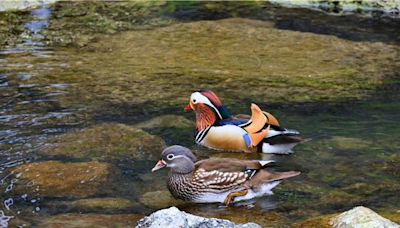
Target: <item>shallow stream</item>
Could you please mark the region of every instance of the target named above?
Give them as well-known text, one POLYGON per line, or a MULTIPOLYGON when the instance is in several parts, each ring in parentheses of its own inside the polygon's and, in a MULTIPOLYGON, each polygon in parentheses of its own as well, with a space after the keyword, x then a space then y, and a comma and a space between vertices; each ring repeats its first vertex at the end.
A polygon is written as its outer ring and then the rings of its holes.
POLYGON ((11 217, 9 224, 24 226, 105 226, 134 226, 136 220, 158 209, 175 205, 184 210, 197 215, 230 219, 235 222, 255 222, 266 227, 287 227, 294 223, 325 214, 338 213, 360 204, 399 219, 400 191, 400 124, 400 74, 400 28, 396 19, 366 17, 361 15, 330 15, 322 12, 296 8, 286 9, 263 3, 210 4, 171 4, 157 6, 165 10, 149 12, 143 8, 125 14, 126 18, 135 15, 134 27, 127 26, 123 11, 129 3, 111 3, 110 12, 94 3, 81 8, 63 2, 29 11, 29 20, 25 24, 25 36, 21 35, 17 45, 3 47, 0 51, 0 186, 3 214, 11 217), (251 101, 274 114, 284 127, 299 130, 309 141, 296 147, 292 155, 271 157, 278 160, 276 170, 302 170, 302 175, 284 182, 277 187, 274 195, 239 204, 231 208, 216 204, 198 205, 172 200, 166 188, 166 172, 150 173, 162 149, 167 145, 179 144, 192 148, 199 158, 214 156, 258 159, 270 157, 262 154, 218 153, 193 145, 194 114, 182 112, 192 91, 201 88, 214 90, 232 113, 249 113, 251 101), (92 25, 100 21, 105 25, 92 25), (98 18, 95 22, 87 19, 98 18))

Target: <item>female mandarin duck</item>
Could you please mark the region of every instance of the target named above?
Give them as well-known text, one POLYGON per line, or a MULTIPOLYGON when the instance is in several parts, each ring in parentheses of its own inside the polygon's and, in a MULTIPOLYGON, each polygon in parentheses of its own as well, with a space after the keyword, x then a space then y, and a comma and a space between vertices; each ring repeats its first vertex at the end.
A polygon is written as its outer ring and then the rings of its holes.
POLYGON ((271 189, 278 185, 281 180, 299 175, 300 172, 291 171, 287 172, 278 172, 272 173, 264 169, 266 165, 274 161, 253 161, 224 158, 214 158, 203 160, 196 162, 196 158, 189 149, 177 145, 166 148, 161 155, 161 159, 152 170, 153 172, 162 168, 167 167, 171 169, 168 176, 167 186, 172 195, 176 198, 199 203, 209 203, 222 202, 228 205, 234 202, 251 199, 257 197, 272 194, 271 189))
POLYGON ((303 140, 299 136, 299 132, 292 130, 281 128, 277 119, 268 112, 263 112, 256 104, 251 104, 252 116, 242 115, 232 116, 222 104, 219 98, 211 91, 199 91, 191 94, 190 101, 186 107, 185 111, 193 110, 196 115, 196 130, 195 139, 196 143, 217 150, 249 152, 257 152, 283 154, 290 153, 293 147, 303 140))

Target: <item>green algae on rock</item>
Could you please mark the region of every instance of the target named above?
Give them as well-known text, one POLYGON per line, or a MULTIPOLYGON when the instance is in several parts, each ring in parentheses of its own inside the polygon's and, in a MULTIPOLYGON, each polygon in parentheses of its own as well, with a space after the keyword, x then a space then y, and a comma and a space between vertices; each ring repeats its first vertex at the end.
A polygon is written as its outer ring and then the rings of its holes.
POLYGON ((144 215, 130 214, 111 214, 113 215, 105 214, 79 214, 72 213, 68 214, 62 214, 48 217, 39 223, 38 227, 61 228, 66 227, 64 228, 93 227, 107 228, 112 227, 134 227, 137 221, 141 219, 144 215))
POLYGON ((103 211, 112 210, 110 211, 126 210, 131 208, 135 206, 135 203, 127 199, 122 198, 118 198, 106 197, 104 198, 90 198, 77 200, 72 202, 72 205, 74 209, 81 211, 90 211, 99 210, 103 211))
POLYGON ((23 193, 27 193, 29 197, 41 196, 44 197, 86 197, 97 194, 104 184, 106 184, 107 178, 111 171, 111 166, 108 164, 95 161, 91 162, 73 163, 65 163, 57 161, 45 161, 22 165, 10 170, 15 174, 20 174, 19 180, 16 187, 12 192, 23 193))
MULTIPOLYGON (((69 95, 60 97, 60 103, 64 106, 79 106, 86 103, 89 111, 100 118, 115 117, 125 115, 136 116, 151 113, 158 113, 163 110, 179 109, 186 103, 191 90, 199 88, 206 88, 214 90, 228 107, 248 107, 250 101, 261 104, 282 103, 339 101, 353 99, 363 99, 383 83, 382 74, 396 71, 396 66, 386 65, 398 56, 399 48, 393 45, 376 42, 356 42, 342 39, 332 36, 276 29, 271 22, 235 18, 216 21, 204 21, 185 23, 180 23, 148 30, 131 31, 112 35, 105 35, 88 45, 86 50, 78 50, 66 53, 59 60, 70 63, 70 68, 52 72, 64 81, 80 85, 71 87, 69 95), (244 84, 250 89, 240 90, 244 84), (131 107, 141 107, 136 110, 131 107)), ((45 75, 37 80, 49 83, 53 80, 50 75, 45 75)))
POLYGON ((332 147, 341 150, 349 151, 352 150, 360 150, 365 149, 372 145, 372 142, 367 141, 362 139, 351 137, 335 136, 330 139, 325 141, 332 147))
POLYGON ((5 12, 0 12, 0 48, 4 46, 13 46, 17 44, 18 43, 19 35, 21 35, 25 30, 24 26, 27 21, 29 20, 30 14, 28 11, 7 11, 5 12))
POLYGON ((331 228, 330 220, 335 216, 338 214, 330 214, 328 215, 324 215, 312 218, 302 221, 295 223, 292 226, 292 228, 307 228, 311 227, 326 228, 331 228))
POLYGON ((393 176, 394 177, 400 178, 400 156, 397 152, 397 154, 393 154, 387 158, 385 160, 384 165, 382 169, 384 172, 389 174, 393 176))
POLYGON ((164 128, 189 128, 194 126, 194 123, 191 121, 182 116, 176 115, 163 115, 151 119, 144 122, 139 123, 133 126, 133 127, 145 129, 164 128))
POLYGON ((49 140, 49 144, 40 151, 41 154, 51 156, 65 156, 75 158, 86 158, 115 159, 130 158, 138 160, 155 160, 159 158, 160 153, 163 149, 165 144, 161 138, 152 135, 140 129, 127 126, 123 124, 109 123, 111 124, 102 124, 76 131, 72 131, 55 137, 49 140))
POLYGON ((92 1, 82 2, 76 1, 68 2, 63 0, 52 5, 53 17, 48 27, 43 33, 47 44, 59 46, 76 46, 81 47, 85 46, 90 42, 94 40, 101 34, 110 34, 135 28, 140 26, 144 28, 155 26, 161 26, 170 23, 170 20, 159 20, 162 12, 161 6, 165 4, 165 1, 121 1, 117 2, 101 1, 92 1))
POLYGON ((154 191, 152 192, 147 192, 142 195, 139 200, 142 204, 150 208, 157 209, 166 208, 166 207, 182 205, 186 202, 179 200, 173 198, 169 191, 154 191))

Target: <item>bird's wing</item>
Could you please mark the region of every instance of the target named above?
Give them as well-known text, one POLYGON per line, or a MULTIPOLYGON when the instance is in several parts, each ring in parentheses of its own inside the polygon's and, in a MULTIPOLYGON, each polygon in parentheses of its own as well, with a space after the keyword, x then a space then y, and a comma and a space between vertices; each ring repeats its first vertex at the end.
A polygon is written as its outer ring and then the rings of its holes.
POLYGON ((216 191, 225 191, 236 188, 240 186, 245 182, 253 177, 258 171, 272 162, 272 160, 262 161, 252 161, 235 159, 223 158, 210 158, 212 159, 203 160, 196 163, 196 170, 194 174, 194 181, 199 184, 203 187, 208 189, 212 189, 216 191))

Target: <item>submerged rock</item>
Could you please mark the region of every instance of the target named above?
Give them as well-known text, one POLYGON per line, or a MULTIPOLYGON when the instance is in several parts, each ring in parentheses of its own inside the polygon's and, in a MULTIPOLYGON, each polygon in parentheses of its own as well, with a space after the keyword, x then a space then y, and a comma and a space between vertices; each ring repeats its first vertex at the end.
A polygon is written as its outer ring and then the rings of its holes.
POLYGON ((206 218, 189 214, 179 210, 175 207, 169 207, 171 208, 161 210, 154 213, 140 220, 137 225, 138 228, 155 227, 165 227, 163 228, 172 227, 220 227, 253 228, 257 228, 262 227, 255 223, 237 224, 233 223, 227 220, 212 218, 206 218))
POLYGON ((139 128, 189 128, 194 126, 194 123, 191 121, 182 116, 176 115, 163 115, 151 119, 147 121, 134 125, 134 127, 139 128))
POLYGON ((82 199, 72 202, 72 204, 73 208, 78 210, 80 211, 107 210, 111 210, 115 211, 118 210, 122 210, 131 208, 135 206, 135 203, 130 201, 130 200, 122 198, 114 198, 109 197, 105 198, 94 198, 82 199))
POLYGON ((111 170, 110 164, 93 161, 94 162, 70 163, 64 163, 57 161, 45 161, 18 166, 12 170, 13 173, 20 174, 18 180, 17 185, 13 192, 24 194, 27 193, 29 197, 37 196, 54 197, 86 197, 96 194, 99 190, 106 182, 111 170))
POLYGON ((112 215, 100 214, 76 214, 73 213, 69 214, 63 214, 50 217, 47 218, 37 226, 39 227, 58 228, 66 227, 70 228, 87 227, 102 227, 106 228, 111 227, 133 227, 136 223, 143 215, 129 214, 112 215))
POLYGON ((176 206, 184 203, 184 202, 173 198, 169 191, 154 191, 152 192, 147 192, 141 196, 140 201, 141 203, 150 208, 157 209, 164 208, 172 206, 176 206))
POLYGON ((336 214, 328 214, 330 215, 326 215, 320 216, 302 221, 300 222, 298 222, 292 225, 292 228, 307 228, 311 227, 326 228, 331 228, 330 221, 330 219, 336 214))
POLYGON ((95 158, 112 159, 127 158, 127 157, 139 160, 155 160, 159 158, 160 153, 163 149, 165 145, 164 141, 160 137, 152 135, 140 129, 131 127, 123 124, 111 123, 102 124, 77 131, 70 132, 63 135, 57 136, 50 140, 48 145, 39 152, 44 155, 57 156, 66 156, 76 158, 95 158))
POLYGON ((123 198, 103 197, 105 198, 92 198, 80 199, 72 201, 58 200, 47 200, 42 203, 42 207, 53 212, 54 214, 63 213, 73 213, 77 212, 82 213, 108 213, 125 212, 139 208, 140 204, 131 200, 123 198))
POLYGON ((370 209, 362 206, 354 208, 339 215, 331 219, 331 223, 334 228, 383 228, 381 227, 388 228, 399 228, 399 225, 387 219, 382 217, 370 209))
POLYGON ((371 143, 362 139, 358 138, 349 137, 335 136, 329 141, 333 144, 332 145, 341 150, 350 150, 365 149, 372 145, 371 144, 371 143))

